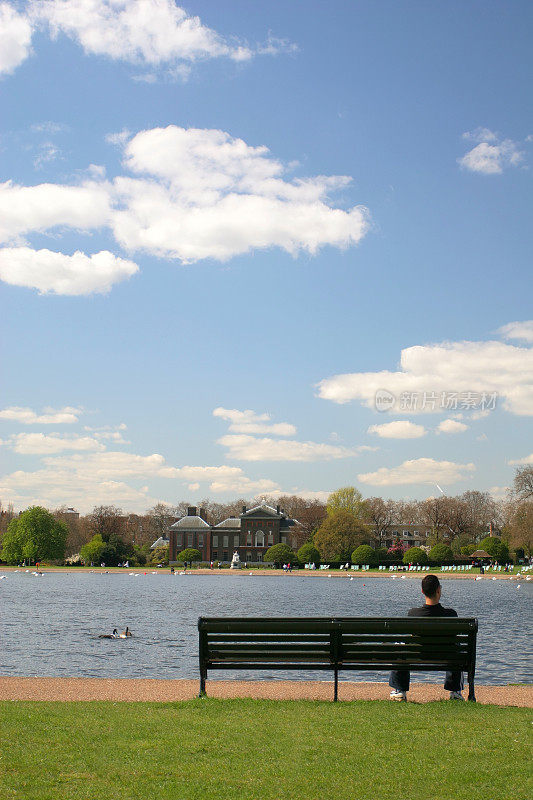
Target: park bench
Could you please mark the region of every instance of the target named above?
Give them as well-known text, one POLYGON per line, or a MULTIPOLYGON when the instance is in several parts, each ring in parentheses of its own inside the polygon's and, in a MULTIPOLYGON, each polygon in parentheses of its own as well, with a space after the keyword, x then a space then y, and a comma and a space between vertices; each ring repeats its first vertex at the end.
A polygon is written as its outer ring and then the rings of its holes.
POLYGON ((334 672, 334 700, 338 700, 338 673, 345 670, 389 670, 406 669, 418 671, 466 671, 468 675, 469 701, 475 701, 474 687, 477 623, 475 618, 448 618, 408 617, 397 618, 329 617, 260 618, 248 617, 200 617, 198 621, 199 639, 200 697, 205 695, 208 670, 325 670, 334 672))

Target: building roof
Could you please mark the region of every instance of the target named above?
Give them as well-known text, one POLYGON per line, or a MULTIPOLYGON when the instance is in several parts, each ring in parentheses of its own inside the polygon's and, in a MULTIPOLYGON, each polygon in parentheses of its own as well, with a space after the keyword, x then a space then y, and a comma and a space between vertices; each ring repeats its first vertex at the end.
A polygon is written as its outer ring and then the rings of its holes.
POLYGON ((171 530, 179 529, 184 530, 193 530, 209 528, 211 527, 207 522, 197 515, 198 516, 185 516, 180 519, 172 525, 170 527, 171 530))
POLYGON ((217 524, 214 528, 222 528, 227 529, 229 528, 240 529, 240 519, 235 517, 230 517, 217 524))
POLYGON ((159 537, 151 546, 150 549, 153 550, 159 547, 163 547, 169 545, 169 539, 167 539, 163 537, 159 537))
POLYGON ((253 515, 257 515, 258 512, 262 512, 264 515, 269 516, 281 517, 285 516, 283 513, 279 512, 274 508, 270 506, 265 503, 254 507, 248 510, 241 515, 245 517, 253 515))

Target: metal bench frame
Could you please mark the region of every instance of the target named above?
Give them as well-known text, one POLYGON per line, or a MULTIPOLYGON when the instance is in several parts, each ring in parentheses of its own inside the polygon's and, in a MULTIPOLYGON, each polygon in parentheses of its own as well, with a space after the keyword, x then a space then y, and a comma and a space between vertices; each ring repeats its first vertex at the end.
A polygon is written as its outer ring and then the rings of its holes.
POLYGON ((338 701, 338 673, 342 670, 360 670, 467 671, 469 685, 468 700, 475 702, 474 683, 478 623, 476 618, 438 617, 397 617, 377 618, 355 617, 298 617, 288 618, 238 617, 200 617, 198 621, 199 637, 200 697, 205 696, 208 670, 326 670, 334 672, 334 701, 338 701))

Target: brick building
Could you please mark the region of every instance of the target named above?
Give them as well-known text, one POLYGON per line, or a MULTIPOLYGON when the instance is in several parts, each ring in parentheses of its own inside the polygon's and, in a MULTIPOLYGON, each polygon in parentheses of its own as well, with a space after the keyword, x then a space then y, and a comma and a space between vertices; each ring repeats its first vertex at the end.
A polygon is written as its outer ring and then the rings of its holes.
POLYGON ((286 543, 295 550, 299 545, 298 529, 299 523, 287 516, 280 506, 274 508, 264 503, 249 509, 244 506, 239 517, 231 517, 215 525, 209 525, 201 508, 198 513, 196 507, 189 507, 187 515, 172 525, 169 532, 169 560, 171 564, 176 562, 178 554, 184 549, 191 547, 200 551, 203 561, 217 561, 230 562, 234 551, 238 552, 242 562, 262 562, 267 549, 274 544, 286 543))

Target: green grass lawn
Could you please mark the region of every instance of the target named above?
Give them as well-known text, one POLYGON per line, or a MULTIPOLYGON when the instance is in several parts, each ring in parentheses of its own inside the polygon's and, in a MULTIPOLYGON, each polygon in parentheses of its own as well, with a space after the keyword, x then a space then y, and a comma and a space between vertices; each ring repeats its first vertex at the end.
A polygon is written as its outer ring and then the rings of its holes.
POLYGON ((42 800, 119 800, 123 798, 189 800, 250 798, 304 800, 387 798, 398 800, 472 800, 525 800, 533 795, 531 777, 532 714, 530 709, 503 708, 445 701, 426 704, 357 701, 338 703, 299 701, 219 700, 210 698, 179 703, 100 703, 0 702, 0 797, 42 800))

